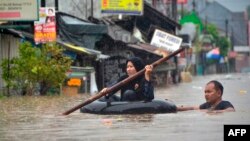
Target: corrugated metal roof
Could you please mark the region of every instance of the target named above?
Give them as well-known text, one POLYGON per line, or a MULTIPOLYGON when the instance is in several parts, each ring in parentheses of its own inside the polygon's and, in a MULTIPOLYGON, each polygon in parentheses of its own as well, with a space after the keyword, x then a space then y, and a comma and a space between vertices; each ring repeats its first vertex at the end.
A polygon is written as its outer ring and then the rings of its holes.
POLYGON ((109 57, 110 56, 106 55, 103 54, 99 51, 87 48, 86 47, 73 45, 72 43, 68 43, 60 40, 61 39, 57 39, 57 43, 58 43, 66 47, 66 49, 76 52, 85 53, 85 54, 97 56, 98 59, 105 59, 109 57))
MULTIPOLYGON (((84 53, 88 55, 93 55, 97 57, 99 59, 105 59, 109 57, 110 56, 106 55, 103 54, 99 51, 80 46, 76 46, 71 43, 65 42, 63 41, 59 38, 58 37, 56 42, 64 46, 68 50, 72 50, 70 51, 84 53)), ((6 29, 13 34, 15 34, 20 37, 23 38, 27 37, 31 39, 35 38, 34 37, 34 35, 23 31, 19 31, 14 29, 6 29)))

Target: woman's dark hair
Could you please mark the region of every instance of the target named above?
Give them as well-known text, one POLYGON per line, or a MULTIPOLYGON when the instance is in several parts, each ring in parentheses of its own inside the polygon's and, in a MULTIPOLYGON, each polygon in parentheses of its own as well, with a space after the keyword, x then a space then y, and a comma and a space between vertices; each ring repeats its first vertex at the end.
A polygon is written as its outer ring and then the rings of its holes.
POLYGON ((216 90, 220 90, 221 91, 221 95, 223 95, 223 91, 224 89, 223 85, 219 82, 215 80, 213 80, 207 83, 208 84, 213 83, 216 90))
POLYGON ((129 57, 131 58, 127 59, 126 64, 126 66, 129 61, 132 62, 132 63, 134 66, 137 72, 141 70, 145 67, 145 65, 142 59, 138 57, 129 57))

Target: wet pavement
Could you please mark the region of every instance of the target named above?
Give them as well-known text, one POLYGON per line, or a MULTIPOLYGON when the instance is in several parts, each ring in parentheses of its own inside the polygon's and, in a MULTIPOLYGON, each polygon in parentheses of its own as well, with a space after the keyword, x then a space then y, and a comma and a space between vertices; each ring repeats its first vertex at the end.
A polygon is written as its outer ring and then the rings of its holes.
POLYGON ((220 80, 223 84, 225 89, 223 99, 231 101, 237 112, 230 112, 226 113, 214 114, 197 111, 189 111, 166 114, 121 115, 98 115, 82 113, 78 110, 66 116, 60 116, 61 113, 81 103, 86 99, 87 95, 69 96, 19 97, 6 98, 0 100, 0 140, 3 141, 53 141, 135 141, 167 140, 180 141, 186 140, 199 141, 223 141, 223 126, 226 124, 250 124, 250 74, 234 74, 214 75, 193 77, 192 83, 182 83, 163 88, 155 88, 155 97, 172 100, 177 105, 198 105, 204 102, 204 97, 203 93, 205 84, 212 79, 220 80))

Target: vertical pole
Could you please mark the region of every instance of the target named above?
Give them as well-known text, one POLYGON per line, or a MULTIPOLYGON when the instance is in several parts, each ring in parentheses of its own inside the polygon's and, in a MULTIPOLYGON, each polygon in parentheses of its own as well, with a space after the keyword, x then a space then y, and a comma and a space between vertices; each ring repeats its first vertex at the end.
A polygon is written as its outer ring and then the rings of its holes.
POLYGON ((193 0, 192 3, 193 8, 193 12, 195 12, 196 7, 196 3, 195 0, 193 0))
POLYGON ((207 16, 205 16, 205 35, 207 32, 207 16))
MULTIPOLYGON (((228 39, 228 19, 226 19, 225 22, 225 33, 226 31, 225 35, 226 33, 226 39, 228 39)), ((229 73, 230 64, 228 58, 227 61, 227 73, 229 73)), ((229 50, 228 49, 228 51, 229 51, 229 50)))
POLYGON ((55 10, 58 11, 59 9, 59 5, 58 0, 55 0, 55 10))
POLYGON ((93 17, 94 16, 93 11, 94 6, 93 5, 93 0, 91 0, 91 17, 93 17))
POLYGON ((181 3, 181 18, 183 18, 184 14, 184 3, 181 3))
MULTIPOLYGON (((8 71, 8 76, 7 76, 9 80, 10 72, 10 48, 11 44, 10 39, 9 37, 8 50, 8 69, 7 67, 8 71)), ((7 96, 10 96, 10 88, 8 83, 7 88, 7 96)))
POLYGON ((88 82, 87 83, 88 79, 88 73, 86 73, 87 75, 83 77, 84 81, 84 85, 85 93, 86 95, 88 91, 87 92, 88 82))
POLYGON ((85 17, 87 20, 88 16, 88 0, 85 0, 85 17))
POLYGON ((45 7, 46 5, 46 0, 41 0, 41 7, 45 7))
MULTIPOLYGON (((235 58, 232 58, 231 61, 231 71, 234 72, 236 71, 235 66, 236 65, 235 62, 235 58)), ((234 51, 234 47, 235 43, 233 39, 234 39, 234 33, 233 28, 231 28, 232 34, 232 38, 231 36, 232 40, 231 38, 232 44, 231 52, 232 51, 234 51)))
POLYGON ((172 16, 175 21, 179 20, 177 18, 177 0, 172 0, 172 16))
POLYGON ((225 22, 225 26, 226 38, 228 38, 228 19, 226 19, 225 22))

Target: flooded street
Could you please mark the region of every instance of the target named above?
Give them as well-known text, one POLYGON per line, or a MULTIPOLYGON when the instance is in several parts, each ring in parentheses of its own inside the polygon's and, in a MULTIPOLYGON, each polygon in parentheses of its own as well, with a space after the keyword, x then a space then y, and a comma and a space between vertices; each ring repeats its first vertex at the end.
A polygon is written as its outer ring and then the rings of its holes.
POLYGON ((84 101, 88 97, 84 95, 72 96, 57 96, 35 97, 13 97, 0 100, 0 140, 3 141, 53 141, 104 141, 139 141, 164 140, 181 141, 185 140, 200 141, 223 141, 223 125, 228 124, 250 124, 250 74, 226 74, 222 75, 214 75, 193 77, 193 81, 189 83, 182 83, 177 85, 173 85, 166 88, 155 88, 155 97, 172 100, 177 105, 184 105, 188 106, 201 104, 205 101, 203 93, 205 84, 209 81, 213 79, 219 80, 224 86, 224 90, 223 99, 230 101, 234 106, 237 112, 232 112, 217 114, 211 114, 198 111, 189 111, 167 114, 122 115, 98 115, 82 113, 78 110, 66 116, 59 115, 63 112, 75 106, 84 101))

